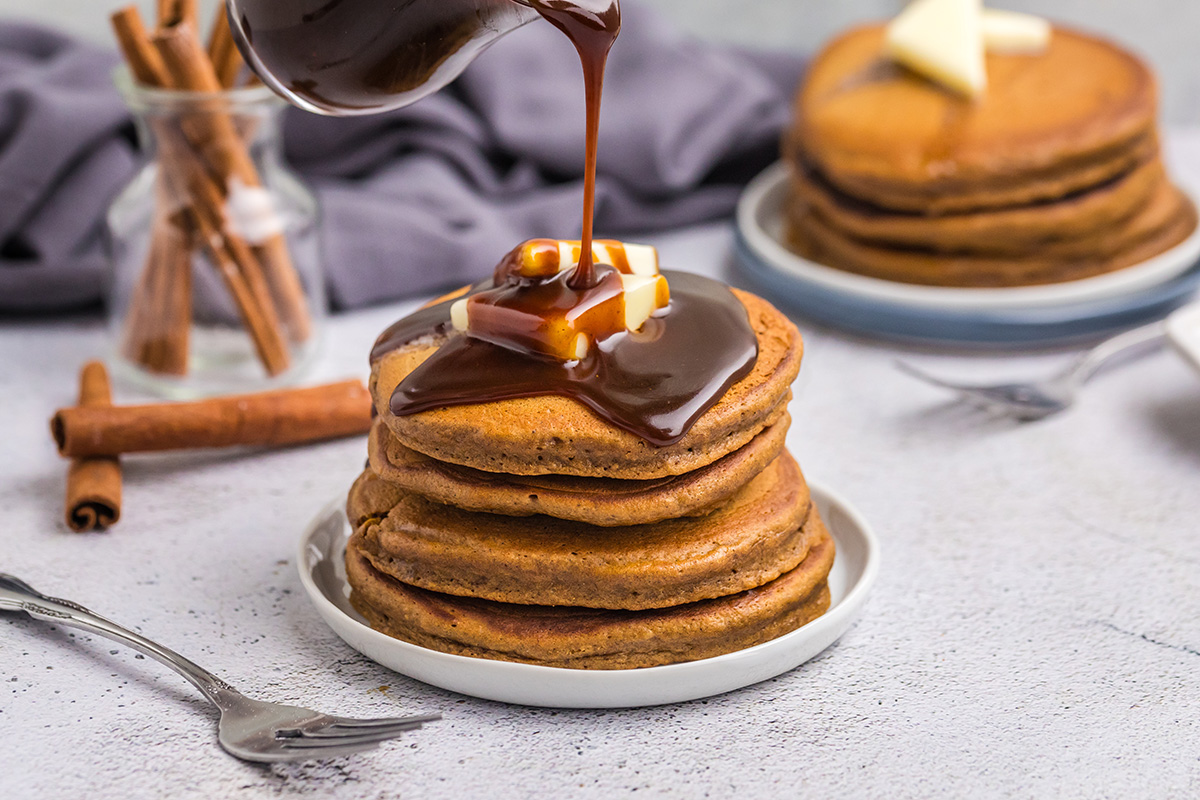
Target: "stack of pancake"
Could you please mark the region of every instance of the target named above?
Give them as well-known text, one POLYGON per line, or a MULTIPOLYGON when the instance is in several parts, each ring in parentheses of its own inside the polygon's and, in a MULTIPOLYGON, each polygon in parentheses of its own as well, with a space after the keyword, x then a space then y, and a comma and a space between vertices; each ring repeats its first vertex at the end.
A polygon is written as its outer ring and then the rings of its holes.
POLYGON ((1056 27, 1046 50, 1036 53, 987 53, 987 93, 969 100, 888 61, 883 54, 883 26, 854 29, 834 41, 815 59, 797 96, 794 127, 785 135, 785 157, 792 167, 791 191, 785 214, 787 244, 800 255, 831 266, 892 281, 951 286, 1014 286, 1072 280, 1120 269, 1161 253, 1186 238, 1196 227, 1196 210, 1166 176, 1158 151, 1155 77, 1138 58, 1108 42, 1056 27))
POLYGON ((379 631, 422 646, 456 654, 573 668, 637 668, 709 657, 756 645, 799 627, 827 610, 834 546, 794 459, 784 448, 791 383, 798 372, 802 349, 798 332, 782 314, 754 295, 734 292, 746 308, 760 348, 752 372, 733 385, 676 443, 659 448, 606 422, 571 398, 549 396, 440 408, 397 418, 388 402, 396 385, 442 343, 427 337, 384 355, 374 363, 371 386, 378 417, 369 439, 369 463, 349 494, 348 514, 354 529, 345 561, 355 608, 379 631))

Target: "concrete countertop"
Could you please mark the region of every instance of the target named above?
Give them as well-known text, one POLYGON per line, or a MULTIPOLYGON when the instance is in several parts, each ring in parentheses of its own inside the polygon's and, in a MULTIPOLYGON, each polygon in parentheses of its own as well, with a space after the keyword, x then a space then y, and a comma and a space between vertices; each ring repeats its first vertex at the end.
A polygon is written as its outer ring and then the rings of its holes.
MULTIPOLYGON (((216 747, 214 713, 176 674, 113 643, 9 614, 0 617, 0 798, 249 798, 306 795, 336 798, 619 797, 635 792, 664 797, 1196 797, 1200 789, 1200 378, 1174 353, 1162 351, 1095 378, 1076 409, 1038 424, 1016 425, 965 407, 895 371, 898 348, 800 324, 808 346, 792 410, 790 445, 807 474, 842 493, 872 522, 882 543, 882 573, 861 619, 841 641, 799 669, 752 687, 703 701, 635 710, 561 711, 506 706, 434 689, 379 667, 342 643, 320 620, 300 588, 292 552, 308 520, 355 477, 366 454, 363 438, 272 452, 174 454, 126 458, 124 519, 105 535, 71 535, 60 522, 65 464, 55 455, 45 422, 54 408, 72 402, 77 367, 107 347, 100 319, 0 322, 0 509, 0 565, 48 593, 68 597, 179 650, 253 695, 361 716, 441 710, 446 719, 373 752, 327 763, 264 767, 237 762, 216 747)), ((314 381, 366 374, 366 352, 377 333, 411 304, 334 317, 314 381)), ((1069 358, 1067 353, 987 356, 908 351, 904 355, 950 376, 1005 377, 1045 374, 1069 358)), ((666 265, 727 276, 730 230, 716 225, 660 240, 666 265)), ((118 387, 118 402, 137 397, 118 387)))

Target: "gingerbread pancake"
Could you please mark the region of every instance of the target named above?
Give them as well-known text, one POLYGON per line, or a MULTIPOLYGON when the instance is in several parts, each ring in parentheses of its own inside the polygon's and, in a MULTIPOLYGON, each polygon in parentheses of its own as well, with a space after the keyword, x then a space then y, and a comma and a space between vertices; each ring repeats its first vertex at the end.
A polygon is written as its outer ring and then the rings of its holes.
MULTIPOLYGON (((643 480, 695 471, 743 447, 761 431, 784 417, 790 384, 800 369, 802 342, 794 324, 767 302, 747 292, 731 290, 745 307, 758 344, 758 356, 751 373, 733 385, 675 444, 657 448, 635 435, 610 425, 577 401, 561 396, 545 396, 440 408, 401 417, 392 415, 388 401, 399 382, 434 352, 446 338, 426 339, 384 354, 373 363, 370 385, 379 418, 402 445, 437 460, 485 471, 521 475, 553 474, 643 480)), ((704 342, 695 343, 702 352, 704 342)))
POLYGON ((796 100, 796 124, 784 145, 789 158, 811 166, 839 190, 884 208, 941 213, 1007 206, 1059 198, 1129 171, 1153 153, 1156 91, 1153 75, 1141 60, 1111 43, 1056 26, 1046 51, 1035 54, 987 54, 988 88, 984 96, 968 101, 884 59, 882 24, 851 30, 827 46, 811 65, 796 100))
POLYGON ((378 571, 357 547, 347 549, 346 570, 352 587, 351 602, 374 628, 386 634, 430 649, 470 656, 571 668, 613 669, 645 667, 706 658, 746 648, 783 635, 822 615, 831 602, 826 580, 834 559, 834 542, 826 534, 816 541, 801 564, 767 584, 733 595, 655 610, 631 611, 511 604, 432 592, 403 583, 378 571))
POLYGON ((382 423, 376 422, 369 437, 369 460, 372 471, 385 481, 426 498, 469 510, 517 516, 540 514, 602 526, 638 525, 677 517, 705 515, 721 504, 777 457, 783 449, 790 417, 786 416, 763 430, 743 447, 695 471, 679 475, 641 481, 552 475, 524 476, 487 472, 434 460, 399 443, 382 423))
POLYGON ((938 252, 968 252, 992 255, 1023 254, 1046 243, 1101 234, 1123 224, 1147 202, 1166 180, 1161 160, 1155 158, 1129 172, 1099 186, 1052 201, 998 209, 941 215, 897 212, 879 208, 842 193, 810 170, 794 174, 788 214, 792 216, 813 212, 835 230, 868 243, 923 249, 938 252))
POLYGON ((878 246, 844 235, 813 213, 793 215, 787 232, 789 247, 807 258, 846 270, 892 281, 932 285, 973 287, 1033 285, 1073 280, 1106 273, 1144 261, 1178 244, 1196 229, 1197 217, 1192 203, 1171 185, 1163 181, 1149 203, 1127 221, 1101 234, 1044 244, 1026 254, 993 256, 965 253, 942 253, 917 249, 897 249, 878 246))
POLYGON ((546 517, 516 517, 481 514, 403 494, 389 510, 370 505, 382 498, 374 485, 382 481, 368 471, 361 476, 350 493, 347 512, 352 520, 362 520, 352 544, 380 571, 403 582, 433 591, 524 604, 567 605, 621 609, 655 608, 736 593, 771 580, 802 561, 822 525, 810 512, 809 491, 796 463, 786 451, 720 508, 705 518, 679 518, 645 525, 604 528, 546 517))

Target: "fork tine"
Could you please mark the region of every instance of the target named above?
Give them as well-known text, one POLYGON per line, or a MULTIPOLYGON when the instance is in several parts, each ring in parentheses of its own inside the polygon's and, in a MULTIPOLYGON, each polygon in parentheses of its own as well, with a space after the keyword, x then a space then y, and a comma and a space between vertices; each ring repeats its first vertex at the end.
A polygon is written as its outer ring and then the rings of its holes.
POLYGON ((288 752, 288 760, 327 759, 335 758, 372 750, 377 748, 378 743, 361 746, 323 747, 289 746, 285 748, 288 752))
POLYGON ((331 739, 337 738, 344 739, 351 739, 359 736, 382 735, 395 735, 407 731, 421 729, 422 723, 418 722, 399 722, 389 726, 356 727, 346 728, 333 726, 323 729, 310 731, 302 733, 300 738, 331 739))
POLYGON ((321 735, 305 733, 298 737, 281 741, 281 745, 286 748, 314 748, 323 749, 334 748, 374 746, 382 742, 397 738, 402 731, 385 731, 366 734, 353 734, 321 735))
POLYGON ((894 364, 897 369, 917 379, 930 384, 955 391, 968 391, 973 387, 965 387, 961 385, 952 383, 934 376, 922 370, 903 360, 895 360, 894 364))
POLYGON ((1011 398, 1007 397, 998 387, 955 383, 934 376, 904 361, 896 360, 894 363, 897 369, 928 384, 956 392, 965 397, 988 406, 996 406, 1007 407, 1011 406, 1011 398))
POLYGON ((419 728, 422 723, 436 721, 443 717, 440 713, 400 717, 386 717, 365 719, 339 718, 332 726, 336 728, 359 729, 386 728, 401 724, 412 724, 419 728))

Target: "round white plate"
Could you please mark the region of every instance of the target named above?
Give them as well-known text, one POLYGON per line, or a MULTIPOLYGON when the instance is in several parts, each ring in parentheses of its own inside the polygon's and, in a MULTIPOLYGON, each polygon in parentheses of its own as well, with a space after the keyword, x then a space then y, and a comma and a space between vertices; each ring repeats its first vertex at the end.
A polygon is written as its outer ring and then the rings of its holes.
POLYGON ((1153 288, 1184 273, 1200 259, 1200 228, 1175 247, 1139 264, 1110 273, 1083 279, 1039 286, 1004 288, 959 288, 913 285, 864 276, 829 267, 797 255, 783 245, 783 206, 788 192, 788 165, 778 161, 751 181, 740 198, 737 213, 738 231, 748 248, 757 256, 780 272, 808 283, 857 299, 932 309, 970 311, 1028 310, 1040 307, 1087 303, 1126 296, 1153 288))
POLYGON ((569 708, 614 708, 656 705, 698 699, 744 687, 787 672, 823 651, 847 630, 860 611, 878 572, 878 545, 867 523, 847 502, 816 484, 811 493, 836 543, 837 555, 830 575, 831 607, 823 616, 777 639, 737 652, 697 661, 631 670, 578 670, 490 660, 442 653, 404 642, 373 630, 349 604, 343 552, 351 531, 340 500, 326 507, 311 523, 300 542, 298 565, 301 582, 320 615, 343 640, 369 658, 400 673, 432 685, 481 698, 524 705, 569 708))

